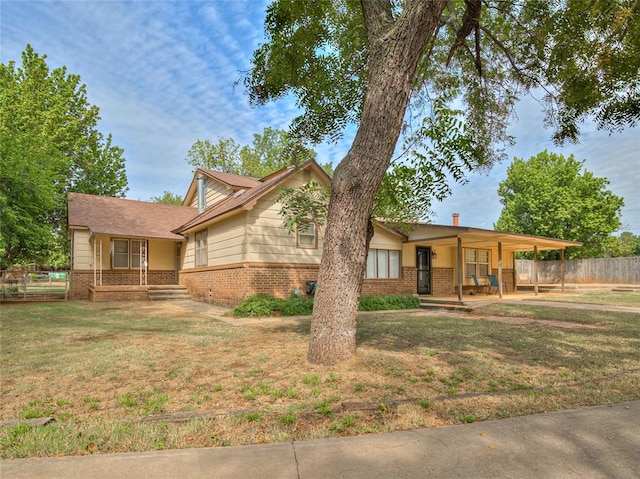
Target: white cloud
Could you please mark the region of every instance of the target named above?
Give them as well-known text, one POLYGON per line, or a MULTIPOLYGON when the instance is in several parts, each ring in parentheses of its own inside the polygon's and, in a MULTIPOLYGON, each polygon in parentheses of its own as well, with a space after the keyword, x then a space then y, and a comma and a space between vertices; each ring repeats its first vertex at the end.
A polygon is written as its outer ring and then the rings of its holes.
MULTIPOLYGON (((0 28, 3 64, 13 59, 20 65, 20 54, 29 42, 39 54, 47 54, 49 67, 67 66, 68 72, 79 74, 87 87, 89 101, 101 108, 101 131, 113 134, 115 144, 124 148, 130 185, 129 198, 147 199, 166 190, 182 194, 188 186, 191 169, 184 161, 187 151, 196 139, 234 138, 241 143, 250 143, 253 134, 266 127, 285 128, 298 111, 292 98, 257 109, 249 108, 242 85, 232 86, 249 67, 253 50, 263 41, 263 23, 267 1, 237 0, 137 2, 103 1, 3 1, 0 28)), ((612 192, 625 197, 626 205, 623 211, 623 222, 640 235, 640 199, 637 186, 640 175, 640 132, 637 128, 610 137, 586 124, 580 144, 558 149, 549 142, 551 132, 543 129, 539 104, 529 100, 518 106, 519 119, 510 128, 518 141, 508 155, 529 158, 545 148, 586 160, 586 167, 595 174, 609 178, 612 192)), ((468 184, 454 189, 454 195, 436 208, 438 222, 449 223, 453 212, 461 212, 461 224, 491 228, 501 210, 497 195, 498 182, 505 178, 507 163, 498 166, 487 175, 472 175, 468 184)), ((342 142, 317 146, 320 161, 337 163, 347 153, 354 131, 350 129, 342 142)))

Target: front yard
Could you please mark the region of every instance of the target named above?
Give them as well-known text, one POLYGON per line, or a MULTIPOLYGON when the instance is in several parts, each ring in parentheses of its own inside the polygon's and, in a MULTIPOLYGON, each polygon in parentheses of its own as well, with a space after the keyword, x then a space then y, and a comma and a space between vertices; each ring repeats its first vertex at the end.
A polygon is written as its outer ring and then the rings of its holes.
POLYGON ((638 313, 590 311, 532 306, 491 305, 473 314, 432 312, 380 313, 364 315, 358 325, 358 355, 354 361, 332 368, 312 366, 305 361, 310 320, 283 319, 238 328, 193 311, 186 304, 148 303, 101 303, 70 302, 2 306, 1 364, 1 420, 54 417, 56 421, 44 426, 17 424, 0 426, 0 454, 3 458, 98 453, 275 442, 439 426, 640 399, 640 319, 638 313), (547 324, 512 324, 488 319, 502 316, 562 321, 576 327, 558 327, 547 324))

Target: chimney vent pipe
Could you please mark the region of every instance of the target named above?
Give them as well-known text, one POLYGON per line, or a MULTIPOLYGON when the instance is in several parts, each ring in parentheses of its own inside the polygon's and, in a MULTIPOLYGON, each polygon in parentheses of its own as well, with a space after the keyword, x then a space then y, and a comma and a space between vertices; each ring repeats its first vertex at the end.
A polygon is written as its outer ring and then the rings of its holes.
POLYGON ((459 226, 459 213, 453 213, 453 226, 459 226))

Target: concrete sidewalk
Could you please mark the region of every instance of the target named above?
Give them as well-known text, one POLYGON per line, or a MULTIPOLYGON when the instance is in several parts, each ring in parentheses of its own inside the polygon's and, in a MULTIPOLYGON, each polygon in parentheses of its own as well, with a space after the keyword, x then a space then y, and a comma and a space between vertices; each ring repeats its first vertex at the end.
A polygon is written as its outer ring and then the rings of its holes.
POLYGON ((528 479, 580 478, 637 479, 640 474, 640 400, 626 403, 456 426, 362 436, 265 445, 100 455, 78 457, 44 458, 0 461, 0 475, 3 479, 16 478, 283 478, 321 479, 330 478, 511 478, 528 479))

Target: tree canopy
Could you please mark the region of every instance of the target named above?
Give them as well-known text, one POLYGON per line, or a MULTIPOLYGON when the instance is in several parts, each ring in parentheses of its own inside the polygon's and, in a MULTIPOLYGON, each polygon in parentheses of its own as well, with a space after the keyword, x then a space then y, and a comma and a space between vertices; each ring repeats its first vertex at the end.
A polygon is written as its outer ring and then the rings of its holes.
MULTIPOLYGON (((568 248, 567 255, 568 259, 600 257, 604 255, 610 234, 619 229, 621 224, 621 209, 624 204, 623 199, 615 195, 605 187, 609 184, 607 179, 594 176, 591 172, 583 169, 584 161, 577 161, 572 155, 567 158, 561 155, 544 151, 527 160, 515 158, 507 170, 507 178, 500 183, 498 191, 503 207, 500 217, 494 227, 498 230, 583 242, 583 246, 579 248, 568 248)), ((541 258, 555 259, 556 252, 541 253, 541 258)))
POLYGON ((111 134, 106 137, 97 129, 99 108, 88 103, 86 89, 78 75, 68 74, 65 67, 50 70, 46 63, 46 55, 40 56, 28 44, 22 55, 22 66, 18 68, 13 60, 0 66, 0 268, 35 261, 49 265, 67 265, 66 216, 66 195, 69 191, 110 196, 123 196, 127 189, 127 182, 123 150, 112 144, 111 134))
MULTIPOLYGON (((285 131, 266 127, 261 134, 254 134, 252 145, 240 145, 232 138, 219 138, 217 143, 207 140, 197 140, 188 152, 186 162, 196 168, 200 167, 230 173, 261 178, 285 166, 301 163, 309 159, 316 159, 316 152, 306 147, 285 131)), ((332 167, 330 163, 322 166, 328 173, 332 172, 332 167)))
POLYGON ((292 94, 303 112, 291 123, 294 135, 312 142, 340 138, 348 124, 359 125, 351 148, 334 173, 310 337, 309 360, 329 364, 354 357, 358 297, 361 291, 375 198, 390 166, 406 168, 395 181, 407 189, 422 184, 425 197, 447 192, 448 173, 459 177, 469 169, 487 168, 504 157, 503 147, 512 141, 505 132, 514 104, 523 93, 539 93, 555 141, 577 141, 580 122, 594 116, 600 127, 615 131, 636 123, 640 117, 640 6, 636 0, 578 0, 570 2, 531 0, 336 0, 303 1, 275 0, 268 6, 265 24, 266 41, 256 50, 245 83, 251 104, 260 105, 292 94), (410 150, 417 153, 411 160, 391 164, 398 140, 403 131, 410 150))
POLYGON ((179 194, 175 194, 169 191, 165 190, 161 196, 155 196, 150 199, 151 202, 166 204, 175 205, 182 205, 183 199, 179 194))

